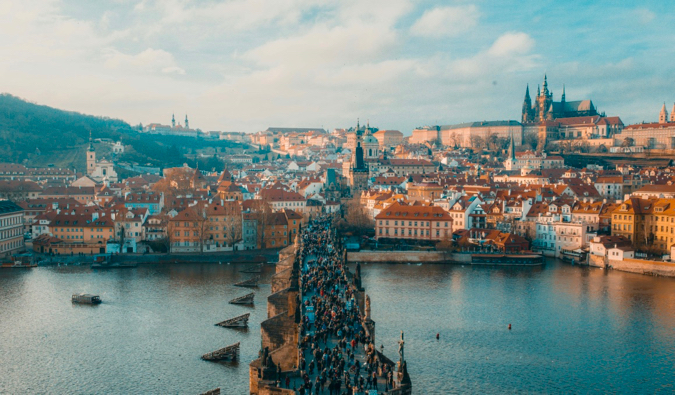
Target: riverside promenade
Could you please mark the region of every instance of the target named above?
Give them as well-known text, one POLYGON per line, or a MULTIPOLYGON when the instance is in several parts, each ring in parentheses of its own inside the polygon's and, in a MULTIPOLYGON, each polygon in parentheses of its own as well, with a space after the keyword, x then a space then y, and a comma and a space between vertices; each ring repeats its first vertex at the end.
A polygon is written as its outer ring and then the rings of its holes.
POLYGON ((346 265, 344 249, 331 226, 331 218, 325 218, 311 222, 294 244, 281 251, 275 273, 271 281, 272 293, 268 298, 268 319, 261 323, 261 348, 259 358, 250 363, 250 394, 272 394, 386 394, 395 395, 412 393, 412 386, 404 356, 405 342, 401 333, 398 362, 394 362, 377 350, 375 338, 375 323, 370 316, 370 301, 361 285, 360 266, 352 274, 346 265))

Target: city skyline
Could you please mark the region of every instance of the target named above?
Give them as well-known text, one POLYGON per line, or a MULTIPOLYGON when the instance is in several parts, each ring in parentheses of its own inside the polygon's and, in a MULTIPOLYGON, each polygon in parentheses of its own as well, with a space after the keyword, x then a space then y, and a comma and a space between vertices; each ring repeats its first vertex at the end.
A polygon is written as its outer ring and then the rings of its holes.
POLYGON ((568 100, 590 99, 606 114, 620 116, 626 124, 655 120, 664 101, 669 111, 675 98, 670 92, 675 75, 667 66, 673 58, 671 16, 660 12, 665 2, 644 2, 638 8, 617 6, 608 1, 576 8, 569 5, 505 2, 496 5, 479 2, 412 2, 403 0, 365 3, 302 0, 294 2, 259 2, 198 3, 186 1, 121 1, 103 6, 72 1, 47 1, 31 4, 0 2, 0 30, 8 39, 1 45, 6 58, 0 68, 9 77, 0 86, 0 91, 57 108, 122 119, 132 124, 157 122, 168 123, 170 113, 189 114, 192 126, 205 130, 253 132, 272 126, 322 127, 327 129, 352 125, 359 118, 383 129, 397 129, 408 135, 416 126, 502 119, 518 120, 526 83, 534 91, 546 72, 555 100, 559 100, 564 83, 568 100))

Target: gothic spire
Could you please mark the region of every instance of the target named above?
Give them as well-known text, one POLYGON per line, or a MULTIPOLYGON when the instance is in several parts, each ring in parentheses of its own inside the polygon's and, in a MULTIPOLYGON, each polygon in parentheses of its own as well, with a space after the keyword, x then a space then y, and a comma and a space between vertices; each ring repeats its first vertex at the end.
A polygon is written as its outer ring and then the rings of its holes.
POLYGON ((529 82, 526 87, 525 100, 526 101, 530 101, 531 99, 530 100, 529 86, 529 82))
POLYGON ((565 102, 566 98, 565 91, 565 84, 563 84, 562 96, 561 97, 561 102, 565 102))
POLYGON ((515 163, 515 145, 514 141, 513 130, 511 130, 510 137, 509 157, 511 159, 512 163, 515 163))
POLYGON ((545 73, 543 84, 542 87, 542 91, 544 95, 547 95, 549 93, 548 90, 547 77, 545 73))

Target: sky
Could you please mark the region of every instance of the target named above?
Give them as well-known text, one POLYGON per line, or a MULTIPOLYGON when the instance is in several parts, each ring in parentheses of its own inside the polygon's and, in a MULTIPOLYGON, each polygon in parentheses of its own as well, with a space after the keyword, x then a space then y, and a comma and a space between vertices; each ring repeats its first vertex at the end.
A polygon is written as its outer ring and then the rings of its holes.
POLYGON ((169 123, 173 112, 180 123, 188 113, 191 127, 204 130, 254 132, 271 127, 321 127, 329 129, 353 126, 358 119, 381 129, 395 129, 409 135, 414 127, 486 120, 520 119, 526 83, 534 95, 545 74, 557 102, 565 83, 567 100, 592 99, 598 110, 621 117, 625 124, 656 120, 664 101, 669 111, 675 102, 675 14, 669 1, 563 1, 530 0, 498 1, 322 0, 106 0, 0 0, 0 90, 30 101, 72 111, 123 119, 131 124, 169 123))

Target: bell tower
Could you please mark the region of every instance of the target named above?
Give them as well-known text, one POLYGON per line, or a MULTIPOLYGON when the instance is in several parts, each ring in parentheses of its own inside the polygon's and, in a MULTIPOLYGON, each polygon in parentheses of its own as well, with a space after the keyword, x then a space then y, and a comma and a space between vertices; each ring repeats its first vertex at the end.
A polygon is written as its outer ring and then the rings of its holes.
POLYGON ((86 174, 91 176, 94 172, 96 164, 96 157, 92 139, 91 132, 90 133, 89 142, 89 146, 86 153, 86 167, 87 165, 86 174))

